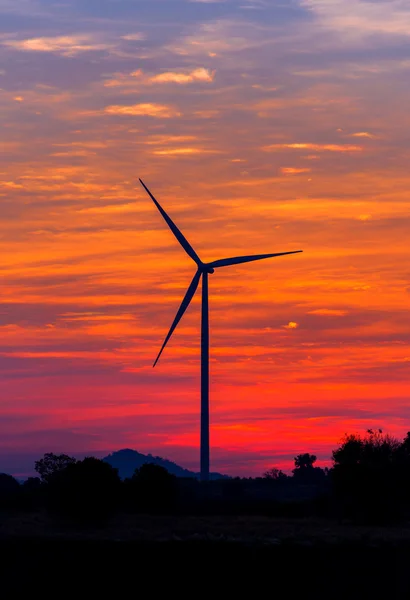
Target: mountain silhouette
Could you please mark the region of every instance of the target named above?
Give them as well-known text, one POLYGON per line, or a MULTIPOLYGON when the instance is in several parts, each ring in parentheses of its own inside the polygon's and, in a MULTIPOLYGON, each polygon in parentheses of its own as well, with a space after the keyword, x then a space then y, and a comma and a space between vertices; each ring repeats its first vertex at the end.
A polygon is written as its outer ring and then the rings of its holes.
MULTIPOLYGON (((103 458, 102 460, 118 470, 121 479, 130 478, 133 474, 135 470, 145 464, 154 464, 165 468, 169 473, 181 478, 195 478, 199 479, 200 474, 184 468, 169 460, 149 454, 145 455, 135 450, 129 449, 122 449, 111 454, 103 458)), ((217 473, 210 473, 211 480, 230 478, 228 476, 217 473)))

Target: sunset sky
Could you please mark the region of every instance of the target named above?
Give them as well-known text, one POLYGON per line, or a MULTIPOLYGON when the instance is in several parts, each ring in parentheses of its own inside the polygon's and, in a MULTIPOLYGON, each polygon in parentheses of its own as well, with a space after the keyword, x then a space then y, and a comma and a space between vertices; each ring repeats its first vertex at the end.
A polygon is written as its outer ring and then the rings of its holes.
POLYGON ((378 427, 402 438, 410 428, 410 3, 405 0, 0 0, 0 333, 0 469, 22 476, 30 472, 34 459, 49 451, 100 456, 127 447, 167 457, 190 469, 199 470, 199 293, 155 369, 151 367, 195 270, 137 180, 143 178, 204 261, 242 254, 280 252, 303 249, 305 253, 221 270, 210 277, 211 358, 211 471, 254 476, 273 466, 290 469, 295 453, 314 452, 323 467, 343 434, 378 427))

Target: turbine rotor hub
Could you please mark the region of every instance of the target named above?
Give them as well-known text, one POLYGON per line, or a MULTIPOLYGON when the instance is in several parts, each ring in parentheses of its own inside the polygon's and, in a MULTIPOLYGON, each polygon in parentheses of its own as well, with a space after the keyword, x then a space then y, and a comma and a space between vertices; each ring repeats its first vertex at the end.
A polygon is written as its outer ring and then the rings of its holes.
POLYGON ((202 272, 205 272, 209 274, 213 274, 215 269, 205 264, 202 264, 201 267, 202 272))

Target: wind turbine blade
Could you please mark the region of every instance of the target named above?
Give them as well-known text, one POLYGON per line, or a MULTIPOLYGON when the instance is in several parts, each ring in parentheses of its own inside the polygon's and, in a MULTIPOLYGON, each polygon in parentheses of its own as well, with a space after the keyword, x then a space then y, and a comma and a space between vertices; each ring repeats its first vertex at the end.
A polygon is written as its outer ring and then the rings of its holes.
POLYGON ((153 366, 155 367, 166 345, 189 305, 198 287, 201 275, 201 271, 198 270, 193 279, 190 285, 182 302, 166 338, 158 355, 153 366))
POLYGON ((301 251, 296 251, 280 253, 259 255, 244 256, 222 259, 209 263, 206 265, 212 268, 216 268, 228 266, 250 262, 287 255, 304 252, 300 250, 301 251))
POLYGON ((166 222, 176 238, 189 256, 195 261, 197 265, 201 265, 201 261, 196 253, 185 237, 172 220, 167 214, 147 187, 140 178, 139 181, 153 201, 166 222))

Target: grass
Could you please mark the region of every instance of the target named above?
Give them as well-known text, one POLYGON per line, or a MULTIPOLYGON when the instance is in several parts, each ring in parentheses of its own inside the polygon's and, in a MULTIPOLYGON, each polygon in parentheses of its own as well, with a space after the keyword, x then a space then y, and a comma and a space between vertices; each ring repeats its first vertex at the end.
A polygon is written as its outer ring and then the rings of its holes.
POLYGON ((361 544, 373 546, 388 544, 410 544, 410 524, 395 526, 361 526, 315 518, 275 518, 251 516, 163 516, 141 515, 118 515, 103 526, 86 528, 69 523, 62 523, 40 512, 29 514, 5 514, 0 520, 0 540, 19 538, 75 540, 112 540, 128 542, 216 541, 237 542, 252 544, 347 544, 361 544))
POLYGON ((2 590, 6 593, 8 583, 12 586, 44 580, 45 589, 50 587, 59 595, 70 586, 75 590, 91 588, 90 597, 108 596, 108 586, 114 586, 114 598, 120 595, 118 586, 136 589, 135 595, 158 597, 164 588, 167 595, 183 592, 202 596, 209 588, 217 598, 221 595, 244 597, 302 598, 307 599, 389 600, 410 598, 410 579, 407 574, 410 561, 410 524, 403 527, 360 527, 318 519, 284 519, 260 517, 177 516, 119 515, 103 527, 86 529, 70 524, 59 524, 44 513, 21 515, 4 515, 0 520, 0 568, 7 575, 2 584, 2 590))

